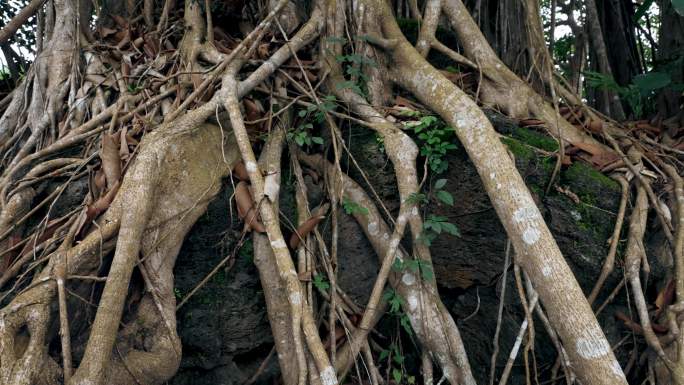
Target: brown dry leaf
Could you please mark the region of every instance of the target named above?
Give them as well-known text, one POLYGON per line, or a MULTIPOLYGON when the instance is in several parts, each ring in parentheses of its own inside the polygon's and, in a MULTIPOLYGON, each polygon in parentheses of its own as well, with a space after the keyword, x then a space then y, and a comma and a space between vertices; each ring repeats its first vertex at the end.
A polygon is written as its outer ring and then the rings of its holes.
POLYGON ((573 192, 568 188, 564 188, 560 186, 556 185, 555 187, 556 191, 562 194, 567 196, 570 199, 576 204, 580 204, 580 198, 573 192))
POLYGON ((595 133, 601 133, 603 129, 603 121, 597 120, 591 120, 587 125, 587 129, 592 132, 595 133))
POLYGON ((248 231, 250 230, 254 230, 261 233, 265 232, 265 228, 258 218, 252 199, 252 195, 246 182, 239 182, 235 189, 235 196, 238 212, 238 216, 244 221, 248 231))
POLYGON ((101 213, 108 209, 115 197, 119 189, 120 185, 118 182, 104 195, 91 204, 87 206, 86 211, 86 223, 88 223, 92 220, 96 218, 101 213))
POLYGON ((244 181, 249 181, 249 176, 245 166, 243 162, 241 161, 236 164, 236 165, 233 171, 233 175, 237 177, 239 180, 244 181))
POLYGON ((263 43, 258 46, 257 50, 257 54, 260 59, 266 59, 270 56, 269 53, 269 43, 263 43))
POLYGON ((655 301, 655 305, 657 309, 656 316, 660 314, 665 308, 671 304, 674 298, 674 294, 675 290, 674 282, 671 278, 667 285, 659 292, 655 301))
POLYGON ((290 247, 294 250, 298 247, 302 239, 305 239, 311 231, 313 231, 317 224, 323 220, 327 211, 330 205, 326 203, 316 209, 312 212, 312 216, 300 225, 292 235, 289 242, 290 247))
POLYGON ((119 154, 119 147, 117 142, 117 138, 115 134, 111 135, 105 134, 102 138, 102 145, 100 151, 100 156, 104 173, 106 178, 108 189, 112 189, 114 185, 118 183, 121 177, 121 158, 119 154))
POLYGON ((600 169, 613 162, 619 159, 618 155, 611 151, 606 151, 597 145, 589 143, 577 142, 579 143, 573 143, 574 147, 576 147, 583 151, 588 152, 591 156, 589 161, 594 164, 596 168, 600 169))
POLYGON ((101 26, 100 25, 97 29, 97 31, 100 37, 105 38, 114 34, 117 33, 117 30, 101 26))
POLYGON ((546 123, 544 121, 537 119, 523 119, 519 121, 520 126, 524 127, 531 126, 542 126, 546 123))
POLYGON ((654 134, 660 134, 661 130, 659 128, 652 125, 647 122, 643 122, 645 123, 639 123, 635 124, 635 128, 641 130, 647 131, 654 134))
POLYGON ((130 154, 130 152, 128 148, 127 131, 123 128, 120 132, 119 142, 120 144, 119 149, 119 153, 120 159, 127 159, 130 154))

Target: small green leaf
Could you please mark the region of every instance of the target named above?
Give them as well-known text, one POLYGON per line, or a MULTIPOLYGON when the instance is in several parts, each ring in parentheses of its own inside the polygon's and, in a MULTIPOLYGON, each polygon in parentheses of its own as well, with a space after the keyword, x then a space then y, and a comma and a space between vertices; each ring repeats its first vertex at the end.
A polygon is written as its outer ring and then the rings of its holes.
POLYGON ((324 144, 324 142, 323 138, 319 137, 312 137, 311 139, 313 143, 320 144, 320 145, 324 144))
POLYGON ((402 376, 402 372, 399 370, 393 367, 392 374, 394 380, 397 384, 401 383, 402 376))
POLYGON ((421 268, 421 274, 422 278, 426 281, 432 281, 434 277, 434 273, 431 266, 427 265, 422 265, 421 268))
POLYGON ((384 350, 384 349, 380 352, 379 359, 377 360, 381 361, 385 359, 389 356, 389 350, 384 350))
POLYGON ((312 283, 318 290, 326 292, 330 287, 330 284, 319 274, 315 274, 312 283))
POLYGON ((454 202, 453 196, 449 192, 442 190, 440 190, 436 192, 436 194, 437 198, 442 202, 450 206, 453 206, 454 202))
POLYGON ((460 237, 461 235, 459 230, 458 227, 451 223, 446 222, 442 222, 444 223, 441 223, 442 228, 445 232, 455 236, 460 237))
POLYGON ((408 335, 413 335, 413 331, 411 325, 410 320, 406 314, 403 314, 400 319, 400 323, 408 335))
POLYGON ((435 183, 434 187, 436 188, 434 189, 441 189, 446 185, 447 181, 446 179, 438 179, 435 183))

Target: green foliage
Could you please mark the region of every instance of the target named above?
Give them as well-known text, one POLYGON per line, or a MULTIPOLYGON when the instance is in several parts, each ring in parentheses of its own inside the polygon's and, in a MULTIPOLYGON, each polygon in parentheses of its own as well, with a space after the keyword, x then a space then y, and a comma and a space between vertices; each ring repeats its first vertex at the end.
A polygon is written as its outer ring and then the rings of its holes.
POLYGON ((628 103, 635 117, 641 117, 646 112, 648 107, 653 108, 654 104, 653 100, 655 92, 665 87, 671 87, 684 90, 684 85, 672 83, 671 75, 666 71, 670 68, 664 68, 664 71, 653 71, 635 76, 630 84, 623 86, 618 85, 611 76, 596 72, 590 71, 586 71, 584 74, 588 85, 600 89, 612 91, 616 93, 624 100, 628 103))
MULTIPOLYGON (((433 188, 434 196, 441 202, 450 206, 453 206, 454 200, 452 194, 443 189, 448 181, 445 179, 438 179, 435 183, 433 188)), ((406 202, 409 204, 413 204, 418 205, 425 204, 429 202, 428 195, 424 193, 414 192, 409 195, 406 202)))
POLYGON ((372 60, 363 55, 352 53, 353 54, 336 55, 335 60, 343 67, 344 75, 347 80, 336 83, 335 86, 338 90, 345 89, 351 89, 356 93, 363 96, 367 96, 367 88, 368 76, 364 73, 364 68, 369 67, 376 67, 376 63, 372 60))
POLYGON ((334 95, 329 95, 322 99, 320 104, 311 104, 297 112, 297 116, 301 119, 301 123, 296 127, 287 133, 287 140, 293 140, 299 147, 307 146, 311 146, 315 144, 323 144, 323 138, 310 134, 314 129, 314 124, 322 124, 325 120, 325 115, 328 111, 332 111, 335 107, 337 101, 334 95))
POLYGON ((174 295, 178 300, 182 299, 182 294, 180 290, 181 289, 175 288, 174 289, 174 295))
POLYGON ((389 308, 389 312, 392 314, 399 314, 401 311, 401 307, 404 302, 403 299, 394 289, 388 288, 383 295, 383 300, 387 301, 389 308))
POLYGON ((406 122, 405 125, 413 130, 420 141, 420 154, 426 157, 431 170, 437 174, 443 173, 448 167, 448 163, 446 159, 446 155, 449 150, 458 148, 453 142, 454 140, 453 129, 446 125, 444 121, 433 115, 426 115, 415 121, 406 122))
POLYGON ((536 131, 527 128, 519 127, 514 130, 514 131, 512 136, 517 139, 531 146, 551 152, 554 152, 558 150, 558 142, 554 139, 548 136, 536 131))
POLYGON ((398 258, 396 258, 393 265, 393 269, 397 271, 403 271, 408 270, 414 273, 420 273, 420 276, 426 281, 432 281, 434 278, 434 273, 432 267, 430 263, 421 259, 407 259, 401 260, 398 258))
POLYGON ((413 331, 408 316, 403 312, 402 307, 404 300, 394 289, 388 288, 383 295, 383 300, 387 302, 389 306, 389 314, 396 316, 399 320, 400 324, 407 334, 411 336, 413 335, 413 331))
POLYGON ((315 274, 317 275, 314 275, 312 283, 319 291, 326 292, 330 287, 330 285, 326 279, 320 274, 315 274))
POLYGON ((368 209, 351 200, 350 200, 345 197, 343 200, 343 208, 346 214, 350 215, 357 214, 368 215, 369 213, 368 209))
POLYGON ((314 144, 323 144, 324 142, 322 138, 317 136, 313 136, 309 134, 309 130, 313 129, 313 125, 310 123, 305 123, 305 124, 294 129, 287 133, 287 138, 290 140, 294 140, 297 145, 301 147, 305 146, 310 146, 314 144))
POLYGON ((427 195, 423 193, 419 193, 415 192, 411 193, 407 199, 406 203, 418 205, 428 203, 427 195))
POLYGON ((437 199, 443 203, 453 207, 454 199, 451 193, 442 189, 445 187, 447 180, 445 179, 438 179, 435 183, 434 187, 435 191, 435 195, 437 199))
POLYGON ((289 131, 287 135, 288 140, 294 140, 297 145, 301 147, 306 146, 311 146, 314 144, 323 145, 324 141, 322 137, 312 135, 310 132, 314 130, 314 124, 321 124, 325 122, 326 114, 335 108, 337 100, 334 95, 327 95, 321 100, 320 104, 311 104, 297 112, 297 116, 301 119, 301 123, 295 128, 289 131))
POLYGON ((443 232, 459 237, 461 236, 460 232, 457 226, 449 222, 448 223, 448 218, 441 216, 431 215, 423 222, 423 231, 420 236, 419 239, 429 247, 437 236, 443 232))

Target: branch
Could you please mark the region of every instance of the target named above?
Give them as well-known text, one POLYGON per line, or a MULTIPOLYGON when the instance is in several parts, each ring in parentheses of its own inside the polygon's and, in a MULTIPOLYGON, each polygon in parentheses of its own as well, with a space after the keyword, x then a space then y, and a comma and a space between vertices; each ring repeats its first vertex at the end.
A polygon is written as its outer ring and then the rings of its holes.
POLYGON ((17 30, 40 8, 45 1, 46 0, 33 0, 23 9, 11 20, 7 24, 4 28, 0 30, 0 45, 6 41, 15 34, 17 30))

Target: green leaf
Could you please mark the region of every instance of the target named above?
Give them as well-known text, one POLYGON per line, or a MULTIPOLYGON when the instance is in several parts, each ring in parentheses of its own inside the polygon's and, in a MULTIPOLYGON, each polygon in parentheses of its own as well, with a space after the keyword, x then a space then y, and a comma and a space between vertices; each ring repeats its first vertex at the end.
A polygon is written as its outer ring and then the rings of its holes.
POLYGON ((408 335, 413 335, 413 332, 410 321, 407 315, 405 314, 403 314, 400 319, 400 323, 408 335))
POLYGON ((396 354, 393 356, 393 360, 396 364, 401 365, 404 363, 405 359, 405 357, 400 354, 396 354))
POLYGON ((323 138, 319 137, 312 137, 311 139, 313 143, 320 144, 320 145, 324 144, 324 142, 323 138))
POLYGON ((417 272, 420 267, 420 264, 418 260, 412 259, 413 260, 408 260, 405 265, 406 265, 406 268, 413 272, 417 272))
POLYGON ((633 82, 641 91, 648 92, 662 88, 670 84, 671 82, 671 78, 669 74, 662 72, 651 72, 639 75, 633 78, 633 82))
POLYGON ((438 179, 435 183, 435 189, 441 189, 446 185, 447 181, 446 179, 438 179))
POLYGON ((378 361, 381 361, 385 359, 389 356, 389 350, 385 350, 383 349, 380 353, 378 361))
POLYGON ((399 370, 393 367, 392 374, 394 380, 397 384, 401 383, 402 376, 402 372, 399 370))
POLYGON ((443 190, 439 190, 436 194, 437 198, 444 203, 450 206, 453 206, 454 202, 453 195, 448 192, 443 190))
POLYGON ((444 223, 441 223, 442 228, 445 232, 455 236, 460 237, 461 235, 459 230, 458 227, 451 223, 446 222, 442 222, 444 223))
POLYGON ((403 261, 398 258, 395 258, 395 259, 392 266, 393 270, 397 271, 401 271, 404 269, 404 265, 403 261))
POLYGON ((298 112, 298 116, 303 118, 307 115, 307 111, 305 110, 301 110, 298 112))
POLYGON ((330 284, 319 274, 315 274, 312 283, 318 290, 326 292, 330 287, 330 284))

